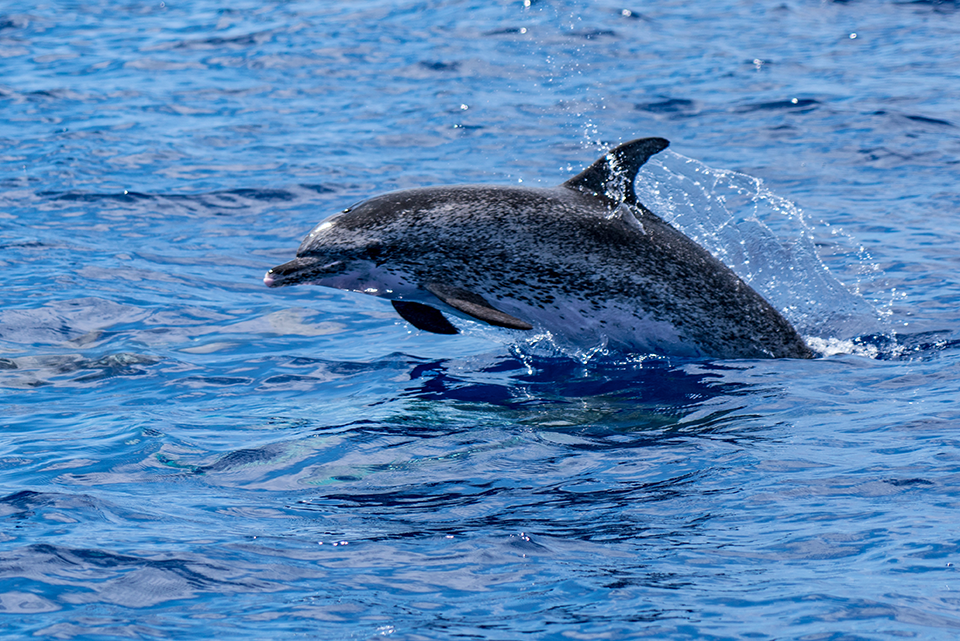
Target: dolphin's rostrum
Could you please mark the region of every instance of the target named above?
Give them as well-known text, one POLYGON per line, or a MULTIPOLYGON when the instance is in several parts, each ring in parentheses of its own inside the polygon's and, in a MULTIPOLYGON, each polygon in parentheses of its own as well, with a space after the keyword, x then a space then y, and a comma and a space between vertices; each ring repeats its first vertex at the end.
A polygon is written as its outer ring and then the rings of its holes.
POLYGON ((609 348, 634 352, 727 358, 810 357, 814 355, 791 325, 773 307, 722 263, 638 202, 633 187, 640 166, 670 144, 662 138, 646 138, 619 145, 576 176, 554 189, 473 185, 412 189, 376 196, 320 223, 301 244, 295 259, 270 270, 263 280, 269 287, 314 284, 386 297, 404 319, 421 330, 450 335, 459 331, 444 315, 465 316, 511 330, 545 330, 564 343, 590 348, 605 341, 609 348))

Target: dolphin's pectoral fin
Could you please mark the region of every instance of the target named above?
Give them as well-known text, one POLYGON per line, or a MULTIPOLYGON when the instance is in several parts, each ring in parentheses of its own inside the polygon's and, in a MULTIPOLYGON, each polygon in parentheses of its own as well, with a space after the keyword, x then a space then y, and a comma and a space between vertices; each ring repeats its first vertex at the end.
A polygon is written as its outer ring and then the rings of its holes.
POLYGON ((401 317, 419 330, 440 334, 456 334, 460 331, 448 321, 438 309, 421 303, 395 300, 390 302, 401 317))
POLYGON ((495 308, 482 297, 475 293, 459 288, 433 283, 428 283, 423 286, 441 300, 452 307, 468 315, 492 325, 511 329, 528 330, 533 329, 532 325, 495 308))
POLYGON ((625 143, 611 150, 578 175, 565 182, 562 186, 575 190, 593 194, 605 202, 608 206, 615 207, 622 203, 637 204, 634 183, 640 167, 652 156, 667 148, 669 142, 662 138, 644 138, 625 143))

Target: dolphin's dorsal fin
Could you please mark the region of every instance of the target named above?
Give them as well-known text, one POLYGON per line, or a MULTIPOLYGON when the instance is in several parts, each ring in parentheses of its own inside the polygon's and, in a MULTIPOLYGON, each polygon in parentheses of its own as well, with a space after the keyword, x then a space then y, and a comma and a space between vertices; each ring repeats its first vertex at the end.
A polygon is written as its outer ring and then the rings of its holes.
POLYGON ((445 285, 438 283, 426 283, 424 287, 442 301, 454 308, 472 317, 492 325, 513 329, 526 330, 533 329, 532 325, 496 309, 481 296, 473 292, 460 288, 445 285))
POLYGON ((565 182, 562 186, 575 190, 592 194, 604 201, 609 206, 615 207, 622 203, 637 204, 634 183, 640 167, 652 156, 668 147, 669 142, 662 138, 644 138, 622 144, 611 150, 578 175, 565 182))
POLYGON ((423 331, 440 334, 456 334, 460 331, 448 321, 439 310, 427 305, 415 302, 396 300, 392 300, 392 305, 401 317, 415 327, 423 331))

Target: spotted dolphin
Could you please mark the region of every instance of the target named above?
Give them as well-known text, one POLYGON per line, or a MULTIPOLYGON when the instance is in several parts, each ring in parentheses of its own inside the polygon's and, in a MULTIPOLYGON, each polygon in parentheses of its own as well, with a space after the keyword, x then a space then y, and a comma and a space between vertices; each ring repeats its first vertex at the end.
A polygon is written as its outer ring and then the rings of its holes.
POLYGON ((576 176, 554 189, 479 185, 429 187, 392 192, 373 197, 322 221, 302 242, 294 259, 268 271, 263 281, 268 287, 314 284, 388 298, 401 317, 420 330, 452 335, 460 331, 447 317, 466 317, 496 326, 523 331, 546 331, 562 342, 587 348, 602 344, 620 351, 696 357, 737 358, 810 358, 814 354, 784 317, 722 262, 638 202, 633 186, 640 166, 670 144, 662 138, 645 138, 618 145, 576 176))

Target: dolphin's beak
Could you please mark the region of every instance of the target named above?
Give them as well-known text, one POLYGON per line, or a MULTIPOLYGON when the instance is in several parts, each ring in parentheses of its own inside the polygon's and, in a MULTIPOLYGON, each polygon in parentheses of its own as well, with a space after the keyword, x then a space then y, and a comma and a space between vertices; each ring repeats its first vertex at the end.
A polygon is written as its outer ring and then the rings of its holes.
POLYGON ((268 287, 272 287, 279 286, 279 284, 276 284, 276 277, 272 268, 265 275, 263 279, 264 284, 268 287))
POLYGON ((329 273, 330 269, 340 265, 340 260, 324 265, 319 263, 315 258, 307 257, 299 257, 271 269, 264 275, 264 284, 269 287, 278 287, 306 283, 319 276, 329 273))

